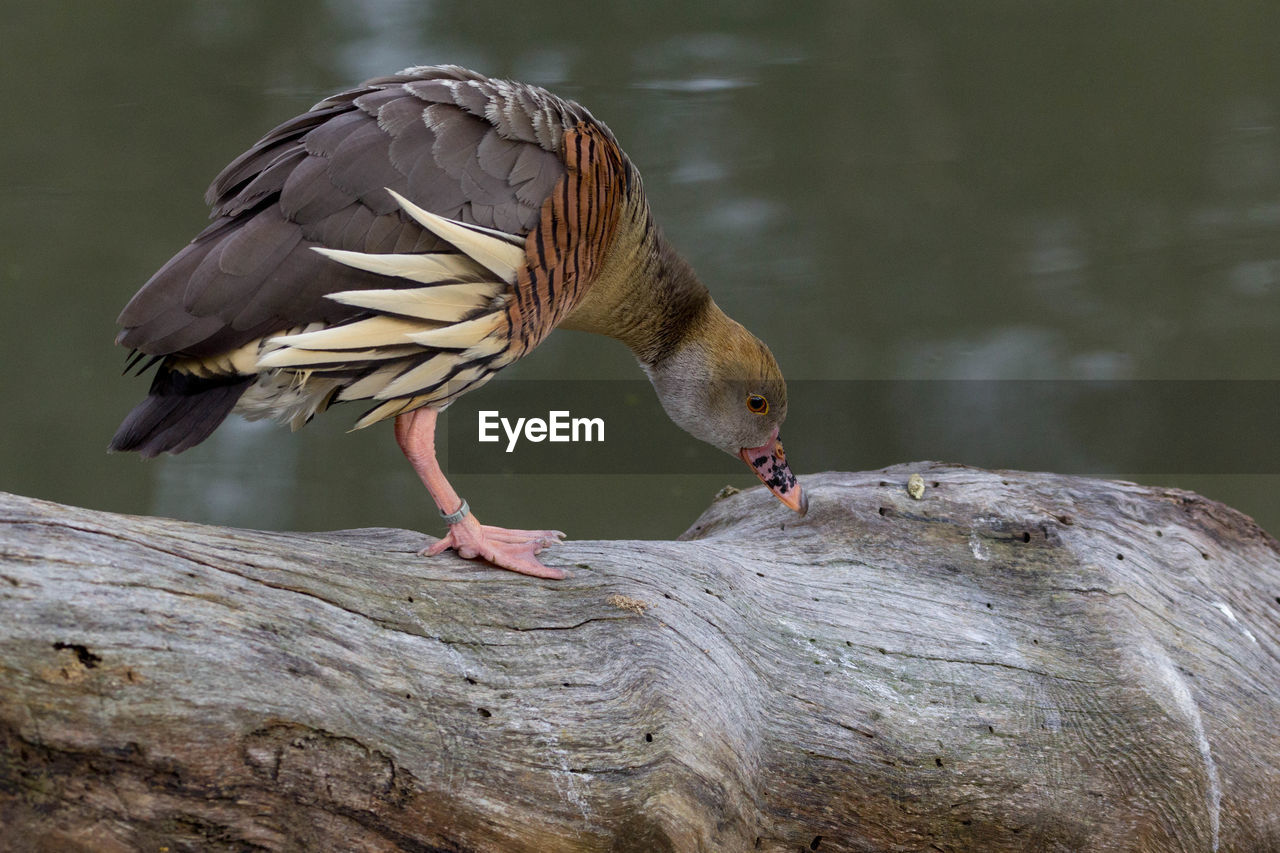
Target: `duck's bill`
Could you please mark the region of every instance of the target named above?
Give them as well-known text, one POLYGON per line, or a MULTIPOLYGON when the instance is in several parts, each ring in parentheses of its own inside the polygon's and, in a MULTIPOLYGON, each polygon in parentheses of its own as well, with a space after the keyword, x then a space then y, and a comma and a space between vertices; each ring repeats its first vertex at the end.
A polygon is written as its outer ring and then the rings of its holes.
POLYGON ((775 430, 766 443, 759 447, 740 449, 739 455, 782 504, 803 516, 808 511, 808 499, 788 465, 784 449, 775 430))

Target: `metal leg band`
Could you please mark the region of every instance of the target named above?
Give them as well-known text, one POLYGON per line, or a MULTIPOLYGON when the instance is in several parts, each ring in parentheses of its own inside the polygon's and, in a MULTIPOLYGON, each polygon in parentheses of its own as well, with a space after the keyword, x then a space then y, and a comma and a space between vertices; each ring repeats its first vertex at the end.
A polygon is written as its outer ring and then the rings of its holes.
POLYGON ((461 506, 456 512, 450 513, 441 512, 441 517, 447 524, 452 525, 460 522, 470 513, 470 509, 466 500, 462 499, 461 506))

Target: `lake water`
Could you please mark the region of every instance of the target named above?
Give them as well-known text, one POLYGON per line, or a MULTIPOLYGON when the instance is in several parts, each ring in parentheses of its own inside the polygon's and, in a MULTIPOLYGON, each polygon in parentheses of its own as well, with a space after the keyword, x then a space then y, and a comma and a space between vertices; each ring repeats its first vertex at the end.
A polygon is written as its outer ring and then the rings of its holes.
MULTIPOLYGON (((204 224, 203 189, 223 165, 274 125, 336 90, 409 65, 450 62, 541 84, 582 102, 610 126, 641 171, 658 219, 728 312, 769 342, 789 378, 808 381, 784 431, 791 462, 801 474, 847 464, 878 466, 960 452, 946 461, 1038 466, 1187 487, 1232 504, 1280 533, 1280 469, 1257 441, 1230 462, 1173 444, 1169 420, 1217 414, 1211 393, 1185 406, 1129 406, 1120 425, 1105 406, 1087 406, 1069 432, 1031 423, 1021 434, 983 430, 1005 418, 1007 380, 1037 380, 1036 406, 1051 413, 1093 382, 1141 384, 1150 380, 1280 380, 1280 28, 1272 4, 917 3, 707 4, 500 3, 381 0, 271 3, 174 0, 117 4, 63 0, 7 8, 0 61, 0 344, 5 422, 0 437, 0 489, 97 508, 276 529, 394 526, 439 532, 434 510, 384 425, 347 435, 361 409, 340 406, 300 432, 233 419, 195 451, 147 463, 104 450, 119 420, 145 392, 146 379, 122 378, 113 318, 137 287, 204 224), (1151 434, 1171 443, 1167 457, 1147 452, 1136 471, 1097 449, 1122 426, 1129 442, 1151 434), (821 390, 867 381, 909 383, 907 417, 894 415, 892 390, 847 398, 821 390), (977 445, 954 444, 943 433, 958 424, 977 445)), ((563 529, 575 538, 671 538, 691 523, 721 485, 755 482, 740 462, 678 464, 686 436, 662 438, 670 463, 652 473, 454 472, 455 484, 487 522, 563 529)), ((561 332, 481 393, 501 409, 507 382, 637 378, 636 366, 617 342, 561 332)), ((1274 424, 1280 396, 1263 394, 1222 420, 1222 445, 1235 446, 1238 425, 1274 424)), ((640 407, 656 412, 657 402, 638 385, 640 407)))

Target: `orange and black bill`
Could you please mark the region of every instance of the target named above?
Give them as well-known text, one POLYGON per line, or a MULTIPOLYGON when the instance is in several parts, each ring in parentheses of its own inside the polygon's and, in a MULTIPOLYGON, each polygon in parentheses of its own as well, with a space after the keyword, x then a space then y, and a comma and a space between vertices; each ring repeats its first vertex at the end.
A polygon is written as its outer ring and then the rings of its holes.
POLYGON ((775 429, 767 442, 759 447, 741 449, 738 454, 753 470, 759 478, 784 505, 803 516, 808 511, 808 499, 788 465, 784 449, 779 439, 778 431, 775 429))

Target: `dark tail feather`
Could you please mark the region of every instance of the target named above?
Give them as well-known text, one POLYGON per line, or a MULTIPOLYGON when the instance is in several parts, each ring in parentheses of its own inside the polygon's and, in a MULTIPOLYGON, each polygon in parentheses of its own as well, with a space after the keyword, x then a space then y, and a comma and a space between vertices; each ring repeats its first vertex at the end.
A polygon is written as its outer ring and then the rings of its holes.
POLYGON ((238 376, 202 378, 167 369, 162 365, 154 378, 148 397, 130 412, 109 444, 109 451, 136 451, 148 459, 164 452, 179 453, 203 441, 220 425, 255 378, 238 376))

